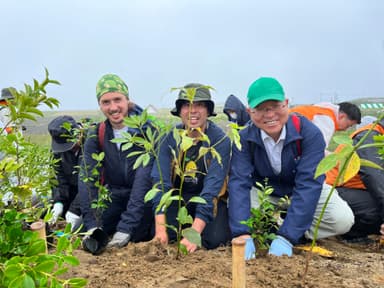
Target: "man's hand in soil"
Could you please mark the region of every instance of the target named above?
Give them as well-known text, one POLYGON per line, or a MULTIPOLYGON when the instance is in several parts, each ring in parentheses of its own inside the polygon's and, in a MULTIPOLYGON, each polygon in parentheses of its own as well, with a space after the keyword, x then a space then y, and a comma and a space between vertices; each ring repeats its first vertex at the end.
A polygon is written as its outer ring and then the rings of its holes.
POLYGON ((159 242, 163 245, 167 245, 168 243, 168 237, 165 224, 165 216, 163 215, 156 215, 155 220, 156 224, 155 228, 155 232, 154 241, 158 241, 159 242))
POLYGON ((180 243, 184 245, 185 246, 187 251, 189 252, 187 253, 192 253, 196 251, 197 247, 197 245, 191 242, 186 238, 183 238, 180 243))
POLYGON ((288 255, 290 258, 292 255, 292 244, 285 238, 281 236, 277 236, 277 238, 272 241, 268 254, 270 254, 276 256, 288 255))

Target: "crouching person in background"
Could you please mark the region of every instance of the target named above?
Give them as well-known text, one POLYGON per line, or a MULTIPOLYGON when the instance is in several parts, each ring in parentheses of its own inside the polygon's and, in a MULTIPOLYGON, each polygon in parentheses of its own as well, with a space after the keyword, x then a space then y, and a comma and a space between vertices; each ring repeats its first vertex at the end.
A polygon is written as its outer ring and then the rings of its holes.
POLYGON ((53 204, 52 213, 53 215, 49 223, 54 225, 61 216, 65 216, 66 222, 71 224, 72 231, 77 230, 82 223, 82 219, 80 209, 80 200, 78 194, 78 169, 82 153, 81 147, 82 143, 82 136, 80 132, 80 127, 73 117, 69 116, 59 116, 51 121, 48 126, 48 130, 51 136, 51 148, 54 158, 58 160, 55 167, 56 172, 57 186, 53 188, 53 204), (78 130, 76 135, 75 129, 78 130))
MULTIPOLYGON (((341 236, 343 242, 347 243, 368 244, 374 241, 367 236, 371 234, 383 234, 384 230, 384 171, 379 169, 362 165, 357 175, 346 182, 335 185, 339 194, 350 206, 355 216, 355 222, 350 231, 341 236)), ((384 167, 384 162, 383 155, 379 155, 377 147, 360 148, 356 151, 361 159, 366 159, 377 164, 381 167, 384 167)), ((384 135, 384 120, 381 120, 365 139, 363 144, 374 144, 374 136, 379 135, 384 135)), ((354 144, 358 143, 366 134, 373 124, 368 124, 361 127, 351 134, 354 144)), ((338 172, 338 166, 327 172, 326 182, 331 185, 335 182, 338 172)), ((336 150, 341 149, 341 145, 336 150)))
POLYGON ((98 82, 96 88, 96 95, 100 109, 107 119, 91 129, 84 146, 84 154, 79 181, 79 190, 81 201, 81 208, 87 233, 83 240, 83 246, 85 250, 95 254, 101 253, 106 247, 123 247, 131 241, 135 242, 149 240, 153 237, 152 230, 153 217, 151 204, 144 204, 144 195, 152 188, 150 176, 152 165, 144 167, 133 168, 138 155, 131 157, 126 157, 129 153, 142 151, 139 147, 134 145, 123 152, 120 143, 112 143, 111 140, 115 138, 121 138, 122 133, 127 133, 138 136, 140 131, 125 126, 123 121, 125 117, 141 114, 142 109, 130 100, 127 86, 119 76, 112 74, 106 74, 98 82), (103 151, 105 155, 101 162, 101 167, 97 166, 98 162, 93 156, 103 151), (101 200, 104 207, 95 207, 95 201, 101 200), (106 187, 109 191, 102 192, 102 187, 106 187), (111 235, 113 239, 108 242, 111 235), (94 170, 98 171, 96 176, 94 170))

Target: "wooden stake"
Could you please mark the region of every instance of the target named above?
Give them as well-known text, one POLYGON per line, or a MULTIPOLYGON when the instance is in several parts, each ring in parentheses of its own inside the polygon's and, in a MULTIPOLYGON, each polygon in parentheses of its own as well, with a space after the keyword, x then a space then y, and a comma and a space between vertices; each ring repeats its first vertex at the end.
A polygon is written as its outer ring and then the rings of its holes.
POLYGON ((38 222, 35 222, 30 225, 30 229, 33 231, 38 232, 39 238, 44 240, 46 249, 46 253, 48 253, 46 238, 46 235, 45 222, 41 221, 36 221, 38 222))
POLYGON ((239 238, 234 238, 232 241, 232 288, 245 288, 246 286, 246 281, 245 260, 244 256, 245 252, 245 245, 246 241, 244 238, 238 237, 239 238))

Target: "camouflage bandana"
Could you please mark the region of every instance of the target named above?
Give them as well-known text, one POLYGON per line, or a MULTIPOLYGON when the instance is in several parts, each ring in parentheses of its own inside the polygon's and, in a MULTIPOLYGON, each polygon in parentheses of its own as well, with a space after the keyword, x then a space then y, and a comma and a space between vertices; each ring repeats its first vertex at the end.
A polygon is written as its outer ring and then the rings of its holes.
POLYGON ((114 74, 107 74, 103 76, 102 76, 100 80, 98 82, 96 86, 96 95, 98 102, 102 96, 106 93, 111 92, 116 92, 120 93, 124 95, 129 99, 128 87, 127 86, 123 80, 118 76, 114 74))

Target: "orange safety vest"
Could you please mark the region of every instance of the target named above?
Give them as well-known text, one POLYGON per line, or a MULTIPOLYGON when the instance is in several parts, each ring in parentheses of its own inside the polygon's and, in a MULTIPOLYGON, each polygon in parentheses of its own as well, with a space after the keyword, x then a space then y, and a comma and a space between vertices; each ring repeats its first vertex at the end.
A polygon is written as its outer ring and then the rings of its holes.
MULTIPOLYGON (((336 186, 339 187, 343 187, 364 190, 366 190, 366 187, 361 179, 359 172, 358 174, 357 174, 346 182, 340 184, 336 186)), ((338 171, 339 165, 337 165, 326 173, 326 183, 332 186, 335 181, 338 174, 338 171)), ((362 127, 353 132, 350 136, 352 139, 358 134, 363 131, 366 131, 370 129, 373 124, 369 124, 367 125, 362 127)), ((384 135, 384 129, 381 125, 377 124, 374 128, 373 130, 376 131, 381 134, 384 135)), ((341 150, 344 144, 340 144, 335 150, 335 152, 337 152, 341 150)))
POLYGON ((292 113, 297 113, 302 115, 308 119, 312 121, 315 115, 324 115, 328 116, 332 119, 334 123, 335 130, 336 132, 339 128, 337 122, 336 116, 334 112, 331 108, 322 107, 313 105, 299 105, 301 106, 296 106, 292 108, 290 108, 289 112, 292 113))

